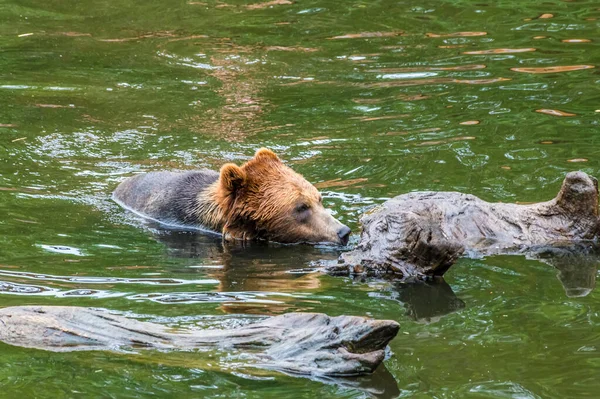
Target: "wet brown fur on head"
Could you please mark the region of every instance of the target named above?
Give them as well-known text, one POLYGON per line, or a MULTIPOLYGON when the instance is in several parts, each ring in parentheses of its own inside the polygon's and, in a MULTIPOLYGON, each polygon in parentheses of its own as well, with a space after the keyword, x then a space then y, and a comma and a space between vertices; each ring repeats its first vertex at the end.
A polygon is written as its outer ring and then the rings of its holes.
POLYGON ((220 169, 220 175, 215 194, 215 200, 222 212, 224 221, 223 233, 232 237, 245 239, 260 238, 283 242, 320 241, 334 241, 329 236, 335 237, 334 230, 342 225, 329 215, 322 215, 321 212, 326 212, 321 204, 321 196, 316 188, 301 176, 283 163, 272 151, 262 148, 257 151, 254 157, 241 166, 226 164, 220 169), (312 214, 317 214, 317 218, 312 214))

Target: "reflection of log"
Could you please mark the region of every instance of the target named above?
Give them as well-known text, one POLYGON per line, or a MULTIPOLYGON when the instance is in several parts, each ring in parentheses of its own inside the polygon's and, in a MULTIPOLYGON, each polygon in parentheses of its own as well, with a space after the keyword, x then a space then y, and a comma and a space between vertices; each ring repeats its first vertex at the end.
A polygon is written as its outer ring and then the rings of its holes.
POLYGON ((417 281, 409 283, 399 283, 394 286, 397 291, 397 298, 405 304, 407 315, 417 321, 428 323, 439 320, 443 316, 461 309, 465 307, 465 303, 455 295, 452 289, 442 277, 436 277, 428 281, 417 281))
POLYGON ((523 253, 527 248, 538 245, 549 245, 554 243, 593 240, 600 236, 600 223, 598 217, 598 182, 583 172, 572 172, 567 175, 556 198, 551 201, 529 205, 489 203, 471 195, 452 192, 425 192, 402 195, 389 200, 374 212, 363 217, 361 221, 363 225, 360 242, 354 250, 341 255, 339 264, 332 267, 331 272, 337 274, 397 275, 402 278, 413 276, 443 275, 461 254, 465 253, 470 256, 523 253))
MULTIPOLYGON (((381 399, 395 399, 399 397, 401 393, 395 378, 383 364, 375 370, 372 374, 361 376, 354 378, 339 378, 323 377, 311 378, 323 383, 336 385, 340 387, 347 388, 357 391, 363 392, 367 395, 362 395, 359 397, 369 397, 381 399)), ((354 394, 351 396, 359 396, 354 394)))
POLYGON ((526 257, 530 259, 535 259, 552 266, 557 269, 557 276, 563 286, 568 297, 582 297, 587 295, 594 289, 598 265, 600 262, 600 248, 597 243, 571 243, 567 245, 544 246, 529 248, 525 253, 526 257))
POLYGON ((322 314, 294 313, 268 318, 259 322, 231 329, 189 330, 176 333, 161 325, 133 320, 112 314, 105 310, 75 307, 45 307, 32 306, 0 308, 0 340, 10 345, 60 352, 91 350, 177 349, 182 350, 212 348, 226 350, 229 358, 238 355, 237 361, 246 363, 250 366, 303 374, 330 376, 345 376, 371 373, 383 361, 386 344, 398 333, 399 325, 393 321, 369 320, 362 317, 347 316, 331 317, 322 314))
MULTIPOLYGON (((465 303, 460 299, 456 295, 448 283, 441 277, 435 276, 426 280, 416 279, 414 278, 401 281, 393 281, 381 282, 376 292, 370 294, 374 297, 386 300, 394 300, 402 303, 406 310, 406 315, 417 322, 428 323, 439 321, 444 316, 462 309, 465 307, 465 303)), ((362 280, 362 276, 356 276, 356 278, 362 280)))

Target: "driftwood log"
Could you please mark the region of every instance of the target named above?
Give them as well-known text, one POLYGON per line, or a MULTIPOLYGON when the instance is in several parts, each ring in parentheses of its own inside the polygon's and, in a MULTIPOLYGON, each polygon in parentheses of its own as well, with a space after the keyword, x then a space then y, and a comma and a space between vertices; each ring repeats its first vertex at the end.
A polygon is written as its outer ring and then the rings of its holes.
POLYGON ((249 364, 248 366, 314 376, 349 376, 372 373, 384 359, 386 345, 396 336, 400 325, 395 321, 367 319, 363 317, 347 316, 332 317, 316 313, 293 313, 272 317, 241 327, 229 329, 203 329, 178 332, 159 324, 139 321, 113 314, 106 310, 78 307, 25 306, 0 309, 0 341, 16 346, 59 352, 102 350, 125 351, 144 349, 177 350, 210 349, 225 350, 229 356, 240 355, 238 361, 249 364))
POLYGON ((546 202, 525 205, 501 203, 490 203, 471 195, 454 192, 416 192, 398 196, 386 202, 374 211, 364 216, 361 221, 363 227, 359 243, 354 250, 341 254, 338 264, 328 267, 331 274, 371 275, 394 275, 401 278, 443 275, 462 254, 472 257, 500 254, 526 254, 530 251, 535 258, 540 251, 535 248, 597 240, 600 232, 600 224, 598 214, 598 181, 582 172, 572 172, 567 175, 556 198, 546 202))

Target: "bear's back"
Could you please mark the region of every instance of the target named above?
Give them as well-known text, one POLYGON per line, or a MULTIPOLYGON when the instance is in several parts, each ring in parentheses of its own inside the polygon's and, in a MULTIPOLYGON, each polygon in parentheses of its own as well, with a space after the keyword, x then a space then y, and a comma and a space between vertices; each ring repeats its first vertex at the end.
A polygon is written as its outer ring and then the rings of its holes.
POLYGON ((219 174, 211 170, 198 170, 185 172, 151 172, 137 175, 124 180, 114 191, 113 198, 116 202, 132 211, 141 215, 169 225, 194 226, 198 227, 198 217, 194 211, 196 207, 198 194, 212 184, 217 181, 219 174))

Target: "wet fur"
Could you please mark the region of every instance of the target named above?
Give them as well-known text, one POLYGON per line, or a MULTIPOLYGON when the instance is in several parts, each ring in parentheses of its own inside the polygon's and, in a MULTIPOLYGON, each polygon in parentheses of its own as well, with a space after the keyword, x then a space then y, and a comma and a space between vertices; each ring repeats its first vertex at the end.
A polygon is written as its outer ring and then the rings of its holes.
POLYGON ((170 225, 207 229, 223 234, 225 239, 264 239, 282 242, 336 242, 338 231, 344 226, 328 214, 321 204, 321 196, 314 186, 287 166, 271 150, 261 149, 247 162, 241 166, 230 163, 223 165, 219 173, 208 170, 185 172, 154 172, 135 176, 124 181, 118 186, 113 195, 116 202, 137 213, 165 224, 170 225), (299 204, 308 206, 310 218, 299 219, 293 216, 299 204))
POLYGON ((215 185, 219 178, 219 173, 214 171, 205 169, 191 172, 154 172, 132 176, 119 185, 113 194, 113 199, 121 205, 141 215, 171 226, 196 227, 201 227, 219 232, 223 224, 223 218, 219 211, 216 201, 210 201, 210 188, 215 185), (201 197, 199 193, 205 193, 201 197))

